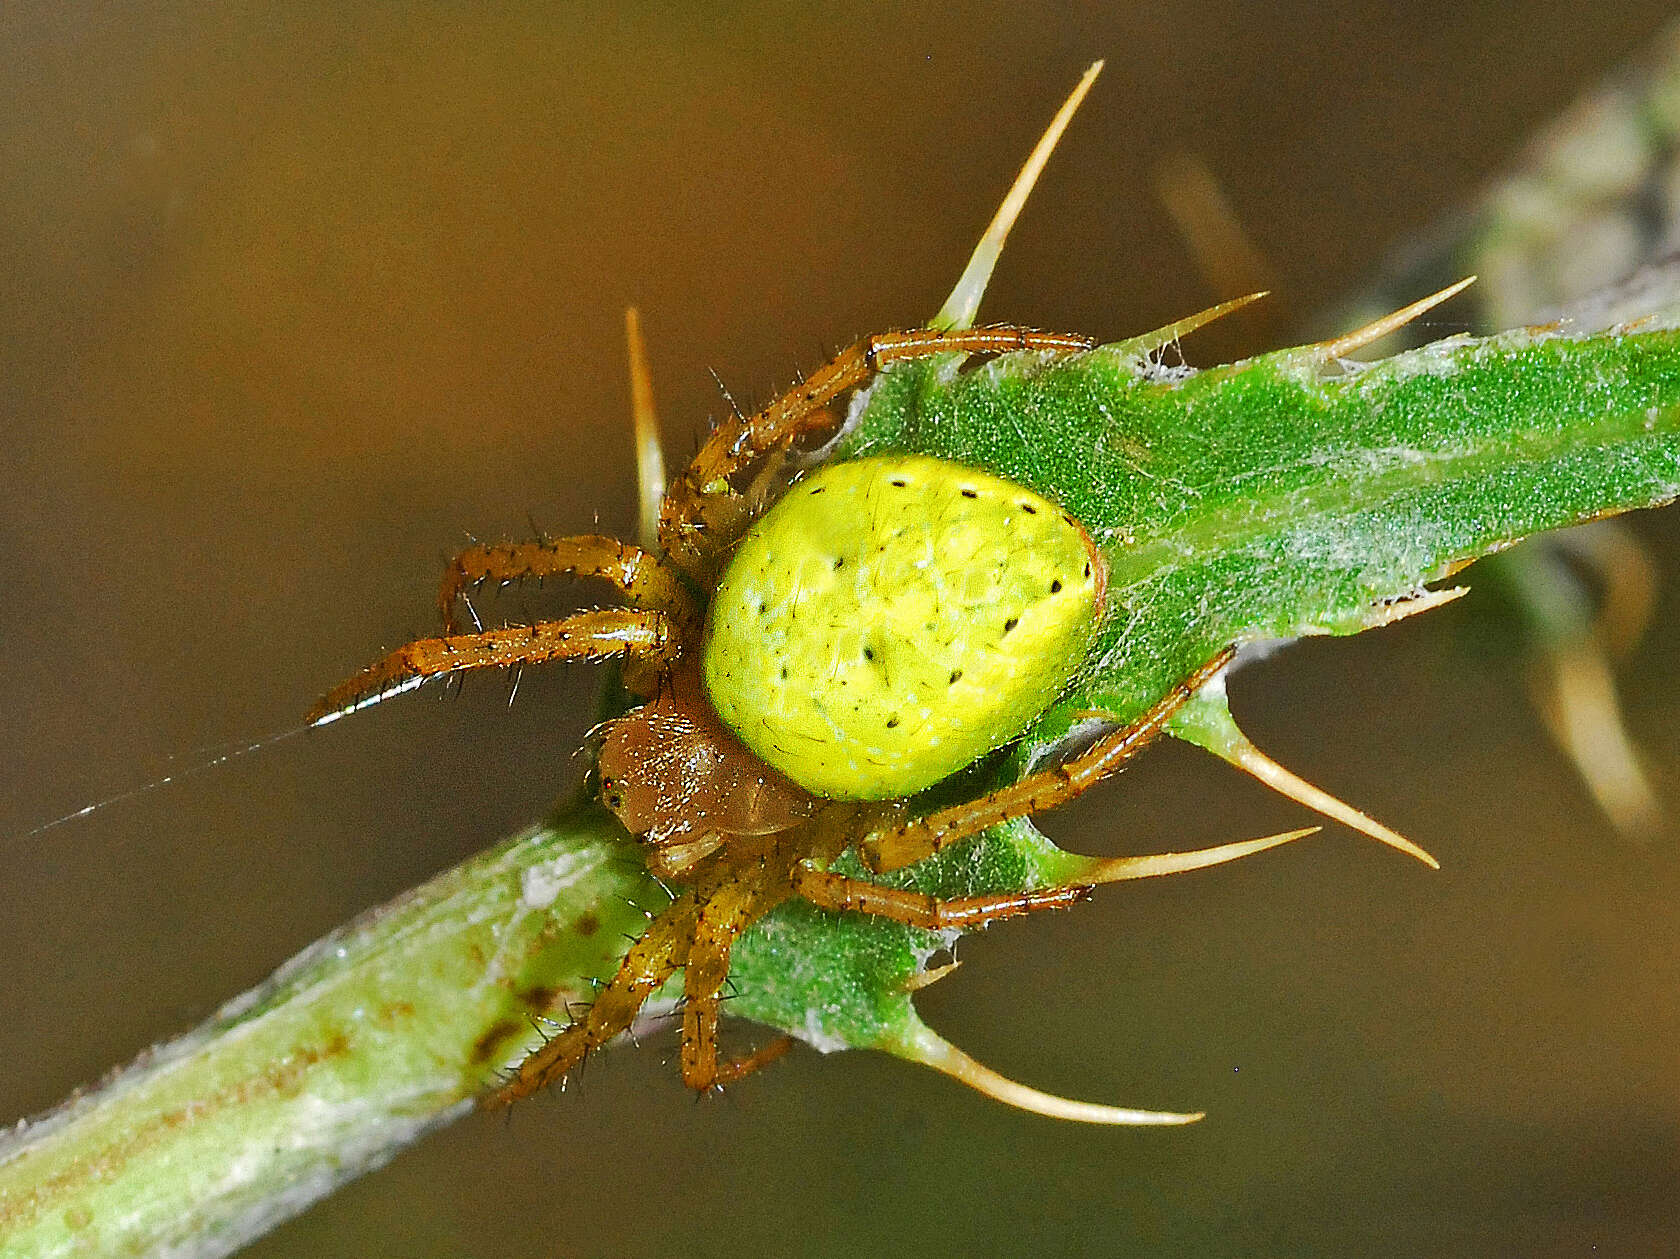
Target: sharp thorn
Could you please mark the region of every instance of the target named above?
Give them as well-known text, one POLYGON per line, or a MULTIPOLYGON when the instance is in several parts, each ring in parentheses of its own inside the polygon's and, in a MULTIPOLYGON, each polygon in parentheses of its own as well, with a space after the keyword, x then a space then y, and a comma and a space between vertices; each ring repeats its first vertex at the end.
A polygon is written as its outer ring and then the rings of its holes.
POLYGON ((1010 231, 1062 135, 1103 67, 1104 62, 1100 60, 1091 65, 1065 101, 1031 152, 973 253, 963 273, 941 310, 928 324, 933 328, 961 329, 973 327, 983 295, 1010 231))
POLYGON ((1437 590, 1427 590, 1415 595, 1376 605, 1367 610, 1364 626, 1371 629, 1385 627, 1407 618, 1448 604, 1469 593, 1469 587, 1451 587, 1437 590))
POLYGON ((1624 836, 1643 840, 1661 833, 1664 825, 1663 809, 1641 765, 1639 755, 1623 721, 1608 660, 1595 645, 1569 644, 1549 649, 1538 657, 1529 679, 1536 706, 1554 740, 1572 760, 1598 806, 1624 836))
POLYGON ((1220 753, 1229 761, 1277 792, 1319 813, 1413 857, 1434 869, 1440 869, 1440 863, 1428 852, 1393 830, 1288 770, 1273 760, 1237 731, 1237 736, 1220 753))
POLYGON ((907 979, 903 985, 904 991, 909 992, 919 991, 946 978, 957 970, 961 964, 956 959, 942 965, 918 972, 907 979))
POLYGON ((1313 834, 1323 828, 1312 826, 1250 840, 1235 842, 1193 851, 1104 858, 1088 858, 1092 865, 1070 881, 1074 882, 1106 883, 1177 874, 1210 867, 1239 859, 1313 834))
POLYGON ((1268 296, 1270 291, 1258 291, 1213 305, 1162 327, 1115 344, 1111 349, 1116 352, 1133 354, 1142 357, 1152 354, 1163 347, 1178 341, 1197 330, 1268 296))
POLYGON ((1303 348, 1310 357, 1322 363, 1327 363, 1345 357, 1390 334, 1459 293, 1477 280, 1473 274, 1431 295, 1421 299, 1338 338, 1303 348))
POLYGON ((660 507, 667 484, 664 456, 653 394, 651 374, 637 308, 627 307, 625 317, 628 351, 633 431, 636 453, 639 508, 639 540, 644 548, 656 547, 660 507))
POLYGON ((1046 1093, 1010 1079, 983 1065, 923 1026, 914 1035, 914 1043, 895 1050, 905 1057, 930 1067, 986 1095, 1013 1107, 1052 1118, 1095 1124, 1161 1126, 1193 1123, 1205 1117, 1202 1112, 1180 1113, 1124 1108, 1069 1099, 1046 1093))

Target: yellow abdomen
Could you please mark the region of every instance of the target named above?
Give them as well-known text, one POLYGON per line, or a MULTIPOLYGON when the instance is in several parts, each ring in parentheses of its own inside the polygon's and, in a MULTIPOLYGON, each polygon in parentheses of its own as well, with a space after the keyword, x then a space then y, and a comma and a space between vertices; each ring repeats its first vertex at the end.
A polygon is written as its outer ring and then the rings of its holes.
POLYGON ((1008 481, 927 455, 876 456, 832 465, 800 481, 751 528, 727 566, 710 607, 703 660, 706 690, 721 717, 757 755, 814 794, 841 799, 889 799, 920 791, 1015 737, 1055 698, 1082 664, 1096 623, 1103 579, 1100 558, 1083 528, 1057 505, 1008 481))

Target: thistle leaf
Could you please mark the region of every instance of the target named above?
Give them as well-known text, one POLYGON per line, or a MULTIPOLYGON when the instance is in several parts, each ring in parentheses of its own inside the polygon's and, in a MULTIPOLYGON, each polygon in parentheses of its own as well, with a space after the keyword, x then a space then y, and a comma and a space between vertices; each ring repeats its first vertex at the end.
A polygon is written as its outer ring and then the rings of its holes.
MULTIPOLYGON (((1072 511, 1102 544, 1111 566, 1107 616, 1080 677, 1026 735, 1006 773, 1020 774, 1095 713, 1126 722, 1226 644, 1360 631, 1445 600, 1427 585, 1527 535, 1670 500, 1680 493, 1680 334, 1666 330, 1573 337, 1528 329, 1482 340, 1453 338, 1368 365, 1325 360, 1318 346, 1286 350, 1203 372, 1167 367, 1129 343, 1062 359, 1010 355, 965 372, 950 362, 902 364, 884 372, 860 404, 838 457, 907 450, 961 461, 1028 486, 1072 511)), ((891 924, 789 906, 766 921, 738 950, 735 1012, 783 1027, 825 1048, 871 1046, 911 1056, 926 1039, 909 997, 925 960, 946 940, 891 924)), ((1037 887, 1078 877, 1078 863, 1023 821, 994 831, 898 877, 944 896, 1037 887)), ((1200 705, 1178 729, 1210 747, 1221 725, 1200 705)))

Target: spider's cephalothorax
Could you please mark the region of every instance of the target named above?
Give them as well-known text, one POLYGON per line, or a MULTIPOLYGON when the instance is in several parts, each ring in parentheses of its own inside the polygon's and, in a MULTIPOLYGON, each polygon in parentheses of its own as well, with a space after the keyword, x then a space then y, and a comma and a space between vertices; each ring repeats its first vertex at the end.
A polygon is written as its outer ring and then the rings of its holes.
POLYGON ((450 563, 439 595, 447 633, 400 648, 325 696, 310 718, 321 723, 440 675, 565 658, 626 660, 626 682, 648 702, 607 727, 598 768, 603 799, 646 844, 651 869, 680 886, 584 1014, 523 1061, 495 1100, 511 1101, 562 1077, 590 1051, 628 1027, 646 999, 679 969, 684 973, 682 1076, 694 1089, 711 1090, 763 1061, 719 1062, 715 1029, 733 941, 753 922, 789 897, 935 929, 966 927, 1083 899, 1087 884, 947 900, 839 875, 828 868, 848 847, 867 844, 877 866, 903 866, 998 823, 1054 806, 1108 774, 1157 732, 1170 713, 1229 659, 1223 652, 1134 724, 1013 785, 915 816, 905 799, 1016 737, 1061 692, 1080 665, 1100 613, 1105 575, 1100 553, 1075 518, 1038 494, 978 470, 915 454, 835 463, 794 482, 778 500, 775 473, 793 442, 834 429, 833 402, 894 360, 945 352, 1076 354, 1090 345, 1085 337, 996 327, 883 334, 855 346, 764 411, 720 425, 668 490, 659 513, 660 554, 598 536, 470 548, 450 563), (456 633, 455 613, 469 586, 561 574, 605 577, 631 604, 526 626, 456 633))

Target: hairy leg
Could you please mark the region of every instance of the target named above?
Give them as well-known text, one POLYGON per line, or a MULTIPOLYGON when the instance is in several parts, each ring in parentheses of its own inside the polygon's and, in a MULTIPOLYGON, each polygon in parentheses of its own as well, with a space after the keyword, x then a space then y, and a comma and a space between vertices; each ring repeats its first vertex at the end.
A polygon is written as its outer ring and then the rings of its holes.
POLYGON ((731 479, 765 454, 833 423, 827 405, 891 362, 949 352, 996 353, 1033 349, 1071 353, 1090 348, 1091 339, 1073 334, 1045 333, 1009 325, 955 330, 920 329, 882 334, 859 342, 838 355, 801 384, 753 415, 724 421, 711 434, 687 469, 671 483, 662 508, 659 532, 662 549, 690 575, 703 582, 724 548, 736 539, 731 536, 716 537, 704 518, 707 501, 734 495, 731 479))
POLYGON ((673 661, 685 640, 668 613, 611 609, 581 613, 564 619, 471 634, 422 639, 395 650, 328 692, 306 715, 306 722, 316 726, 416 687, 429 678, 464 670, 540 663, 560 659, 595 661, 621 656, 673 661))
POLYGON ((1067 801, 1113 773, 1159 734, 1169 718, 1200 688, 1228 664, 1235 652, 1228 647, 1177 685, 1138 720, 1097 740, 1084 752, 976 799, 940 809, 868 839, 862 847, 864 857, 876 871, 892 871, 928 856, 950 844, 1016 817, 1035 814, 1067 801))
POLYGON ((1031 891, 944 899, 906 889, 887 887, 801 864, 794 872, 792 880, 796 894, 823 909, 871 914, 929 930, 966 929, 1037 911, 1067 908, 1088 898, 1094 889, 1084 884, 1031 891))
POLYGON ((742 1058, 718 1062, 716 1038, 722 991, 726 982, 734 942, 746 928, 796 893, 794 878, 808 858, 825 863, 840 855, 856 833, 855 821, 868 807, 840 801, 823 809, 802 826, 774 834, 736 839, 727 859, 714 868, 700 902, 693 942, 686 965, 682 1065, 684 1082, 701 1093, 732 1083, 784 1054, 792 1043, 785 1036, 742 1058))
POLYGON ((705 902, 699 916, 684 972, 684 996, 681 1057, 683 1083, 699 1092, 706 1092, 720 1084, 717 1034, 721 996, 727 978, 732 944, 756 915, 752 912, 766 881, 766 868, 760 863, 738 873, 705 902))
POLYGON ((693 599, 679 574, 659 557, 630 544, 597 534, 531 542, 477 545, 458 553, 446 568, 437 599, 446 634, 454 634, 460 627, 455 617, 457 602, 469 587, 487 581, 503 584, 523 579, 571 575, 606 579, 618 588, 635 607, 665 612, 686 628, 699 623, 693 599))
POLYGON ((780 1034, 762 1047, 747 1054, 718 1063, 713 1074, 712 1088, 721 1088, 734 1083, 783 1057, 794 1045, 794 1037, 780 1034))
POLYGON ((599 991, 586 1016, 568 1026, 522 1060, 511 1079, 482 1103, 488 1108, 500 1108, 540 1091, 565 1076, 582 1062, 586 1055, 629 1027, 647 999, 685 962, 698 914, 698 899, 692 891, 678 898, 660 914, 630 949, 611 981, 599 991))

